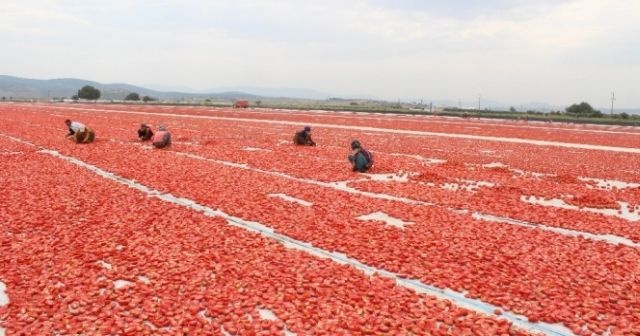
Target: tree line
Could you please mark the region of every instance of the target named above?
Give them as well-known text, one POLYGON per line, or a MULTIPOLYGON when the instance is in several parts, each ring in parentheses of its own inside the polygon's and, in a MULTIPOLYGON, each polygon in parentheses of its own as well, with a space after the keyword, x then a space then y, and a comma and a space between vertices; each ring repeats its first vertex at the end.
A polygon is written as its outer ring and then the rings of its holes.
MULTIPOLYGON (((73 101, 74 100, 84 99, 89 100, 98 100, 101 96, 101 91, 98 89, 90 85, 86 85, 79 89, 76 95, 72 96, 73 101)), ((156 101, 157 99, 146 95, 142 97, 137 93, 131 92, 123 99, 126 101, 139 101, 141 100, 145 102, 156 101)))

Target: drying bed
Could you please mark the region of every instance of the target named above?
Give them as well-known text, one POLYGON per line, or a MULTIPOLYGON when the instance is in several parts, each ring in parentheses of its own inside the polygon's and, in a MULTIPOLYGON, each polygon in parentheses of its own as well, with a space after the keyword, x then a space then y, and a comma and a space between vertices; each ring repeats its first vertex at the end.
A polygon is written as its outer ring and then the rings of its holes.
MULTIPOLYGON (((624 334, 639 330, 640 289, 637 242, 640 238, 637 222, 638 180, 635 169, 640 155, 611 149, 577 149, 540 143, 520 144, 498 141, 359 130, 360 125, 390 129, 411 129, 410 117, 384 117, 305 112, 208 110, 204 109, 117 106, 3 105, 0 110, 6 123, 0 125, 0 153, 3 157, 3 193, 11 195, 0 208, 7 223, 3 230, 4 267, 0 272, 8 298, 2 324, 9 334, 23 330, 61 330, 67 320, 75 332, 95 328, 133 328, 139 332, 175 332, 177 327, 200 332, 243 334, 269 331, 276 333, 359 333, 346 327, 365 311, 379 318, 358 320, 366 331, 417 334, 434 332, 462 334, 466 331, 521 333, 504 315, 517 314, 530 322, 558 326, 558 334, 624 334), (378 276, 370 277, 350 267, 287 249, 280 244, 185 209, 153 200, 48 154, 51 150, 160 192, 191 201, 249 222, 257 222, 278 234, 404 278, 456 292, 498 309, 489 315, 459 307, 453 302, 414 292, 378 276), (155 150, 136 141, 134 130, 139 122, 168 123, 175 142, 168 150, 155 150), (376 164, 370 174, 350 173, 346 157, 350 139, 356 137, 375 152, 376 164), (85 122, 97 131, 97 142, 79 146, 63 140, 65 117, 85 122), (265 299, 262 294, 288 290, 289 279, 298 279, 302 288, 325 282, 328 291, 298 298, 301 308, 280 297, 265 299), (290 145, 292 133, 300 127, 291 121, 340 125, 313 129, 318 148, 301 148, 290 145), (122 308, 127 304, 147 302, 150 310, 166 297, 177 318, 152 322, 150 312, 122 308), (227 302, 249 302, 234 315, 206 304, 229 294, 227 302), (213 255, 222 260, 224 282, 206 278, 201 268, 214 268, 213 255), (375 288, 391 301, 370 301, 364 289, 375 288), (535 224, 531 226, 484 220, 479 214, 535 224), (56 294, 43 299, 54 304, 49 310, 42 304, 43 287, 56 294), (246 284, 244 294, 232 294, 232 283, 246 284), (590 240, 594 235, 627 241, 619 245, 615 239, 590 240), (618 170, 612 171, 610 163, 623 157, 618 170), (73 286, 88 294, 79 299, 73 286), (381 126, 376 119, 389 119, 381 126), (131 295, 122 303, 121 295, 131 295)), ((618 137, 599 128, 558 127, 552 138, 539 125, 521 127, 515 124, 503 127, 526 139, 580 143, 576 134, 618 137)), ((437 125, 472 124, 482 128, 486 121, 450 121, 439 119, 437 125)), ((413 122, 415 131, 444 131, 421 123, 413 122)), ((445 131, 475 135, 455 127, 445 131)))

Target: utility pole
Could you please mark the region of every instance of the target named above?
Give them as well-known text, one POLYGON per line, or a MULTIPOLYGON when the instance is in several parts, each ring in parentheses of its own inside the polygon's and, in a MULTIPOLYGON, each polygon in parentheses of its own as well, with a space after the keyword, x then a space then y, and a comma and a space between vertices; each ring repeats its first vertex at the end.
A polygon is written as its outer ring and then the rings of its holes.
POLYGON ((615 95, 613 91, 611 94, 611 106, 610 115, 613 115, 613 108, 615 97, 615 95))
POLYGON ((480 112, 481 108, 481 94, 479 94, 478 97, 478 109, 480 112))

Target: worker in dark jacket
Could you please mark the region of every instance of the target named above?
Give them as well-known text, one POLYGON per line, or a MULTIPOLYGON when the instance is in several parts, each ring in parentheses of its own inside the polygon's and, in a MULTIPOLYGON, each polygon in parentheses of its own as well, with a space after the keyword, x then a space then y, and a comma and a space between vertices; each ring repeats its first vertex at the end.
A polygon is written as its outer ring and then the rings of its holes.
POLYGON ((316 145, 316 143, 312 140, 311 135, 311 129, 309 126, 305 126, 303 130, 295 133, 294 138, 294 144, 299 145, 317 146, 316 145))
POLYGON ((368 150, 364 149, 358 140, 353 140, 351 144, 351 151, 348 157, 349 160, 352 165, 353 171, 357 171, 363 173, 370 169, 373 164, 373 158, 372 154, 368 150))
POLYGON ((171 134, 167 131, 166 126, 160 126, 158 130, 154 135, 152 139, 152 143, 154 147, 159 148, 163 148, 168 146, 171 145, 171 134))
POLYGON ((154 134, 150 127, 142 122, 138 131, 138 136, 139 140, 143 141, 147 141, 151 139, 152 138, 154 134))

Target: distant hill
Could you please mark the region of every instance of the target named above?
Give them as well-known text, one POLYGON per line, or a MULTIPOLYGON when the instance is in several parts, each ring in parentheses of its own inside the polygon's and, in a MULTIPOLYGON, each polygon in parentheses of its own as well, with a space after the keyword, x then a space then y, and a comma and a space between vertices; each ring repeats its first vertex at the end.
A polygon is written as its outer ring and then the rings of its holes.
POLYGON ((208 92, 244 92, 264 97, 283 98, 307 99, 324 100, 332 97, 336 96, 329 93, 313 90, 300 88, 267 88, 259 87, 239 86, 237 87, 222 87, 209 89, 208 92))
POLYGON ((0 75, 0 96, 5 97, 36 99, 42 99, 58 97, 59 98, 64 97, 69 98, 76 94, 79 89, 85 85, 90 85, 95 87, 101 91, 101 99, 114 100, 120 100, 130 93, 135 92, 142 96, 148 96, 163 100, 200 99, 224 99, 228 100, 241 99, 247 99, 254 100, 264 98, 257 95, 235 91, 212 93, 196 93, 165 91, 158 91, 123 83, 104 84, 88 80, 69 78, 42 80, 0 75))
MULTIPOLYGON (((223 87, 215 88, 202 92, 187 88, 161 86, 148 84, 156 89, 122 83, 116 83, 106 84, 88 80, 73 78, 67 78, 43 80, 0 75, 0 97, 23 99, 70 98, 84 85, 91 85, 101 90, 101 99, 112 100, 121 100, 130 93, 135 92, 142 96, 148 96, 162 100, 174 101, 187 100, 202 100, 207 99, 232 101, 238 99, 273 101, 319 100, 324 101, 338 98, 342 100, 361 100, 385 102, 369 95, 355 95, 344 97, 329 93, 301 88, 267 88, 243 86, 239 87, 223 87)), ((531 103, 513 105, 519 113, 529 110, 545 112, 554 111, 563 111, 565 107, 561 106, 556 106, 541 102, 529 102, 531 103)), ((432 102, 439 107, 459 107, 473 109, 477 107, 478 101, 464 101, 436 100, 424 100, 425 105, 432 102)), ((484 99, 480 102, 483 109, 508 110, 511 105, 484 99)), ((640 114, 640 109, 616 107, 614 113, 640 114)), ((403 102, 419 103, 420 99, 402 99, 403 102)), ((604 113, 608 113, 609 108, 598 108, 604 113)))

